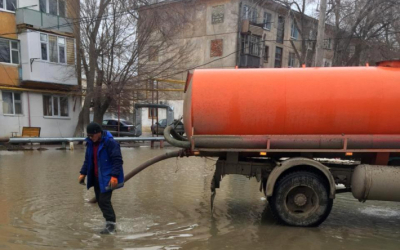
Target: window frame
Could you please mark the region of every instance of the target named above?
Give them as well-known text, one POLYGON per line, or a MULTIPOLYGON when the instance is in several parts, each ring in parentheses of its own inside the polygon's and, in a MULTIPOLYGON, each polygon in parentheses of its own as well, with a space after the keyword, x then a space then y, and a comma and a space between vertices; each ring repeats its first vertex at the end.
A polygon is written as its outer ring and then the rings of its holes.
POLYGON ((294 21, 292 21, 291 30, 291 39, 294 40, 298 40, 299 34, 297 27, 298 26, 296 26, 294 21))
POLYGON ((67 64, 66 51, 66 38, 64 37, 57 36, 57 46, 58 60, 60 64, 67 64), (61 62, 60 52, 60 48, 61 46, 64 50, 64 62, 61 62), (64 44, 59 43, 59 39, 63 39, 64 40, 64 44))
MULTIPOLYGON (((60 0, 54 0, 56 1, 57 9, 57 14, 55 15, 50 13, 50 0, 44 0, 45 2, 45 12, 41 11, 40 8, 40 0, 39 3, 39 12, 49 14, 54 16, 63 17, 61 18, 66 18, 68 17, 67 12, 67 2, 68 1, 64 0, 64 12, 65 16, 60 16, 60 3, 59 5, 60 0)), ((1 2, 2 0, 0 0, 1 2)), ((7 0, 4 0, 5 1, 7 0)))
POLYGON ((1 64, 16 65, 20 65, 21 60, 20 55, 20 44, 19 40, 9 39, 1 37, 0 36, 0 40, 8 41, 9 50, 10 62, 2 62, 0 61, 1 64), (18 53, 18 63, 14 63, 13 60, 12 55, 12 51, 17 51, 18 53), (14 49, 12 48, 12 44, 13 42, 17 43, 18 49, 14 49))
POLYGON ((296 56, 294 52, 289 52, 288 65, 288 67, 292 67, 293 68, 297 66, 295 66, 296 62, 296 56))
POLYGON ((244 5, 243 8, 244 15, 243 13, 242 18, 244 20, 248 20, 253 23, 256 23, 257 21, 258 16, 257 9, 248 5, 244 5))
POLYGON ((249 38, 249 54, 255 56, 260 57, 260 52, 261 42, 262 38, 258 36, 254 35, 250 35, 249 38))
POLYGON ((0 0, 1 3, 2 1, 3 7, 0 7, 0 11, 8 12, 12 13, 16 13, 15 12, 18 7, 18 2, 19 1, 15 0, 15 7, 14 5, 15 9, 13 10, 11 10, 7 9, 7 0, 0 0))
POLYGON ((42 99, 43 111, 43 117, 48 118, 70 118, 70 113, 68 96, 60 95, 48 95, 44 94, 43 96, 42 94, 43 100, 42 99), (44 112, 44 103, 45 97, 50 97, 51 103, 51 115, 45 115, 44 112), (61 115, 62 111, 61 106, 61 98, 67 98, 67 102, 68 114, 67 116, 63 116, 61 115), (57 109, 58 115, 54 115, 54 98, 58 99, 57 100, 57 109))
MULTIPOLYGON (((51 36, 55 36, 56 37, 57 55, 58 62, 51 62, 50 59, 49 38, 49 34, 47 33, 40 32, 39 35, 40 47, 41 57, 41 61, 57 64, 67 65, 67 37, 55 35, 51 34, 51 36), (64 39, 64 44, 60 46, 63 47, 64 49, 64 62, 61 62, 60 59, 60 47, 59 39, 64 39), (42 48, 41 46, 43 42, 43 45, 44 43, 46 44, 47 58, 45 61, 42 57, 42 48), (46 35, 46 42, 44 42, 41 39, 41 35, 46 35)), ((75 40, 74 42, 74 49, 75 47, 75 40)), ((75 52, 74 55, 75 57, 75 52)))
POLYGON ((263 24, 263 29, 266 30, 271 31, 272 25, 272 14, 266 11, 264 11, 263 24), (269 15, 269 20, 268 18, 269 15))
POLYGON ((13 113, 4 113, 4 107, 3 110, 3 115, 8 116, 14 116, 23 115, 22 94, 21 92, 6 91, 2 91, 2 102, 4 102, 3 97, 3 93, 11 93, 12 99, 12 105, 13 113), (15 102, 20 103, 21 107, 21 113, 16 113, 15 103, 17 103, 15 102), (20 95, 20 99, 19 101, 15 101, 15 94, 19 94, 20 95))
POLYGON ((278 46, 276 46, 275 51, 275 55, 274 68, 282 68, 283 51, 283 48, 278 46), (279 67, 277 67, 277 50, 280 49, 281 53, 280 52, 279 63, 279 67))
POLYGON ((278 43, 283 44, 285 40, 285 17, 280 15, 279 17, 278 15, 278 22, 276 36, 276 43, 278 43), (280 22, 281 21, 283 22, 280 22))
POLYGON ((265 63, 268 63, 269 61, 269 47, 270 46, 266 45, 264 47, 264 55, 263 59, 265 63))

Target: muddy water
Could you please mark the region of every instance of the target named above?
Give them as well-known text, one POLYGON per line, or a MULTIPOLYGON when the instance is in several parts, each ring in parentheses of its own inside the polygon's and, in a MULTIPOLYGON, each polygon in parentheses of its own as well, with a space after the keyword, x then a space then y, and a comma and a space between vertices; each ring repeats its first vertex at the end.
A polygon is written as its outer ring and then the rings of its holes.
MULTIPOLYGON (((89 204, 85 201, 93 197, 93 190, 88 191, 77 183, 78 174, 84 155, 82 148, 74 151, 59 151, 55 150, 24 152, 12 152, 0 151, 0 249, 144 249, 148 250, 159 249, 336 249, 400 249, 400 208, 398 203, 380 202, 369 202, 362 204, 352 198, 350 194, 340 194, 335 201, 333 210, 326 222, 317 228, 293 228, 277 225, 266 208, 267 202, 258 190, 258 184, 255 179, 249 179, 239 176, 225 176, 216 197, 214 214, 210 212, 210 192, 209 187, 214 167, 213 159, 196 158, 172 159, 160 163, 144 171, 128 182, 124 188, 114 192, 113 202, 117 215, 118 233, 109 237, 97 234, 103 225, 103 219, 97 205, 89 204)), ((145 160, 172 149, 152 149, 145 147, 122 148, 126 173, 145 160)))

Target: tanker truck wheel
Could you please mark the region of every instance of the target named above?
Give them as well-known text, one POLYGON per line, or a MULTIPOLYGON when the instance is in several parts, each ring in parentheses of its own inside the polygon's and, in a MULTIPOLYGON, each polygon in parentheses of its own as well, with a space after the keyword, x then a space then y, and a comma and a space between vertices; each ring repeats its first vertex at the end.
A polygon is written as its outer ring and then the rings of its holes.
POLYGON ((328 217, 333 205, 333 199, 329 199, 329 186, 326 180, 321 176, 315 173, 307 171, 296 171, 288 174, 279 179, 275 185, 274 192, 272 196, 268 198, 269 205, 273 215, 278 219, 278 221, 286 225, 308 227, 317 226, 323 222, 328 217))

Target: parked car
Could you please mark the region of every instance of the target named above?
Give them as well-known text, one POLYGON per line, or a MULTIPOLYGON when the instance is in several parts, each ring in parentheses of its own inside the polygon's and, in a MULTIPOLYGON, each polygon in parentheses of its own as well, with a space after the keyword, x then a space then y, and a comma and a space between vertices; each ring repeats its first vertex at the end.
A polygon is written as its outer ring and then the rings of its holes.
MULTIPOLYGON (((120 136, 126 136, 133 137, 140 136, 140 134, 138 134, 135 126, 132 122, 121 119, 120 120, 120 136)), ((118 119, 105 119, 107 120, 103 120, 102 125, 103 129, 106 130, 110 131, 110 133, 114 136, 118 136, 118 119)))
MULTIPOLYGON (((167 125, 167 119, 163 119, 161 120, 160 120, 151 126, 151 128, 152 134, 163 135, 165 129, 167 125), (157 124, 158 126, 158 131, 157 128, 157 124)), ((182 135, 185 133, 183 124, 182 122, 178 120, 174 120, 173 124, 176 132, 181 135, 182 135)))

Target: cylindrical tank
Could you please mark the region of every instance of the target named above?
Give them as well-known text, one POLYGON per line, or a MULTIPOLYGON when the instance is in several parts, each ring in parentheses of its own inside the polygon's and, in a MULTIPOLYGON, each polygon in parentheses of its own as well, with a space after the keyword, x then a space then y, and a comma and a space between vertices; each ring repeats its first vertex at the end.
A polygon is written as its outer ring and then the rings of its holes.
POLYGON ((400 201, 400 167, 379 166, 375 165, 360 165, 355 168, 352 176, 352 180, 351 184, 353 196, 361 201, 370 200, 393 201, 400 201))
POLYGON ((318 68, 262 69, 219 69, 195 70, 186 91, 184 105, 184 117, 185 131, 189 138, 194 135, 298 135, 323 134, 327 135, 356 134, 360 135, 371 134, 400 134, 400 68, 395 63, 377 67, 340 67, 318 68))

